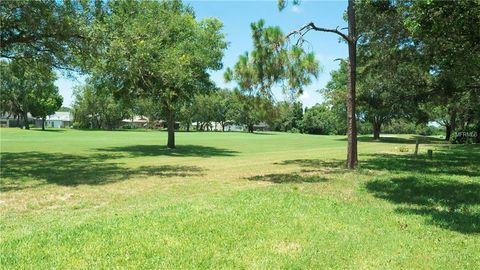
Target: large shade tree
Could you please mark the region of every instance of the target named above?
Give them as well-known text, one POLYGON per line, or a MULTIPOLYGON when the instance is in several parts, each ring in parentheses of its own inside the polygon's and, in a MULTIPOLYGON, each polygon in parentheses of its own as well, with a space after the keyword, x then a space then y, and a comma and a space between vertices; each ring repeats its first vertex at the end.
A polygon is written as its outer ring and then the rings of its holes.
POLYGON ((413 41, 404 23, 405 15, 401 5, 393 1, 362 1, 357 6, 357 28, 359 36, 357 47, 358 53, 358 91, 359 115, 372 125, 374 139, 379 139, 381 127, 394 119, 404 117, 414 121, 424 120, 426 119, 418 119, 419 113, 418 105, 427 96, 428 67, 420 61, 420 54, 417 48, 417 42, 413 41))
POLYGON ((109 15, 95 26, 96 39, 100 50, 99 57, 92 69, 94 83, 114 91, 117 97, 140 98, 147 98, 156 103, 161 104, 162 111, 165 111, 168 124, 168 148, 175 148, 174 126, 175 118, 175 110, 181 103, 191 100, 195 94, 208 90, 213 86, 208 72, 222 68, 223 51, 226 47, 224 36, 220 31, 223 23, 211 17, 198 22, 192 9, 179 1, 116 1, 109 3, 109 15))
POLYGON ((444 124, 446 131, 446 139, 448 140, 457 127, 457 122, 462 122, 461 116, 465 115, 464 108, 469 107, 478 107, 477 99, 464 97, 477 97, 480 92, 480 52, 480 2, 472 0, 464 1, 400 1, 403 5, 404 12, 407 16, 404 21, 405 25, 412 34, 413 40, 419 44, 418 49, 421 53, 423 61, 430 66, 431 80, 428 109, 431 117, 444 124))

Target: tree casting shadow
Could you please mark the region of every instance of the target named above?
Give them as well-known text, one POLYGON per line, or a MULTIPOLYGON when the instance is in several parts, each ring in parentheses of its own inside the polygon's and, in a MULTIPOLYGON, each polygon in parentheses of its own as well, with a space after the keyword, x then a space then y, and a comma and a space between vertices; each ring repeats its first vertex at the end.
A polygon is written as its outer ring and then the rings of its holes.
POLYGON ((234 156, 238 154, 238 152, 233 150, 219 148, 206 146, 196 145, 180 145, 175 149, 169 149, 164 146, 156 145, 132 145, 128 146, 114 147, 96 149, 96 151, 109 152, 122 152, 134 157, 141 156, 158 156, 195 157, 200 157, 229 156, 234 156))
POLYGON ((97 185, 126 180, 135 176, 155 176, 163 178, 172 177, 180 177, 197 176, 203 174, 203 169, 195 166, 170 165, 150 166, 142 166, 135 168, 131 168, 123 167, 121 163, 115 163, 107 161, 107 159, 112 159, 112 156, 104 155, 83 156, 57 153, 25 152, 15 153, 11 152, 1 153, 0 180, 0 191, 3 192, 23 189, 48 184, 54 184, 66 186, 72 186, 84 184, 93 185, 97 185), (32 179, 37 180, 32 184, 32 179))
POLYGON ((382 180, 376 180, 366 183, 366 189, 376 197, 401 205, 395 212, 406 214, 415 214, 429 217, 430 223, 439 227, 464 233, 480 233, 480 184, 476 183, 468 183, 451 180, 427 177, 401 177, 382 180))

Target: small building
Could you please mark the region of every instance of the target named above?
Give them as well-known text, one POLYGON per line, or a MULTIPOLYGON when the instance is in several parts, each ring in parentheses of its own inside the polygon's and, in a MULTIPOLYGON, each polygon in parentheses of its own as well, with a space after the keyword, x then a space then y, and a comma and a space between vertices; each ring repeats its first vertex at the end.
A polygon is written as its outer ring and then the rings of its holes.
POLYGON ((226 125, 225 127, 225 131, 244 131, 245 129, 245 128, 243 125, 239 125, 231 123, 231 124, 226 125))
MULTIPOLYGON (((56 112, 55 114, 47 116, 45 120, 45 127, 48 128, 67 128, 72 126, 73 120, 73 114, 70 112, 56 112)), ((42 127, 42 119, 36 119, 35 124, 36 127, 42 127)))
POLYGON ((269 125, 267 123, 263 122, 262 122, 258 124, 253 125, 255 126, 252 128, 256 131, 268 131, 269 129, 269 125))
MULTIPOLYGON (((190 125, 195 129, 199 131, 200 127, 199 125, 203 124, 203 129, 206 131, 222 131, 222 127, 220 123, 218 122, 212 122, 214 121, 207 123, 194 122, 190 125)), ((238 125, 233 123, 233 121, 226 121, 225 126, 223 131, 244 131, 245 127, 242 125, 238 125)))
MULTIPOLYGON (((0 127, 20 127, 22 124, 23 126, 23 119, 17 115, 14 115, 10 113, 2 113, 4 114, 0 114, 0 127)), ((35 122, 35 118, 32 117, 30 113, 27 114, 28 122, 30 124, 34 124, 35 122)))
POLYGON ((147 118, 143 116, 133 116, 132 118, 128 119, 123 119, 122 121, 122 125, 123 127, 134 128, 143 128, 147 127, 148 122, 148 118, 147 118))

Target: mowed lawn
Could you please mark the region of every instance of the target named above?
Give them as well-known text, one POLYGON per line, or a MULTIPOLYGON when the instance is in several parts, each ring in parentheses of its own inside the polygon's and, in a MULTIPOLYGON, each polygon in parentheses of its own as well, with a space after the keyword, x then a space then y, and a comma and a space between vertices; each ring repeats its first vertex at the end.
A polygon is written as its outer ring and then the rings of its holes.
POLYGON ((0 269, 34 269, 111 268, 152 269, 164 268, 271 269, 287 268, 304 269, 338 268, 343 269, 480 269, 480 146, 447 145, 435 138, 421 138, 420 156, 413 157, 414 137, 405 135, 385 138, 376 143, 367 137, 360 137, 359 149, 360 169, 352 173, 342 168, 347 149, 345 137, 276 133, 218 133, 178 132, 176 138, 178 150, 165 150, 166 133, 157 131, 120 131, 40 130, 1 129, 0 230, 0 269), (434 149, 433 160, 426 158, 426 149, 434 149))

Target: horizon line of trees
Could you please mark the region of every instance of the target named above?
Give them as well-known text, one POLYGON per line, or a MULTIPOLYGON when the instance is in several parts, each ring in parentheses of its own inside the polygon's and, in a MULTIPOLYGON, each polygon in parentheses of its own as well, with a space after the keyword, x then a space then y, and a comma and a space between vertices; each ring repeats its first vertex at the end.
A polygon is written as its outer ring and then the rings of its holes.
MULTIPOLYGON (((286 132, 326 135, 346 135, 346 121, 336 106, 328 102, 320 103, 313 106, 304 108, 301 102, 297 100, 274 101, 264 98, 246 96, 240 90, 218 89, 218 90, 196 95, 189 103, 176 108, 177 120, 181 123, 176 129, 191 131, 195 122, 195 131, 211 131, 219 125, 224 132, 227 126, 232 125, 242 126, 246 132, 254 132, 254 126, 263 123, 268 124, 268 130, 286 132)), ((166 119, 166 113, 158 110, 147 100, 138 100, 137 102, 125 103, 118 102, 109 92, 96 91, 93 86, 87 84, 75 89, 75 101, 72 109, 74 116, 74 128, 108 129, 131 128, 128 124, 122 123, 123 119, 129 119, 135 116, 144 116, 150 121, 144 128, 156 128, 155 123, 166 119)), ((389 122, 384 128, 384 132, 389 133, 431 135, 439 135, 443 129, 422 123, 418 124, 412 122, 407 119, 396 119, 389 122)), ((374 134, 373 128, 367 120, 359 117, 359 134, 374 134)))

